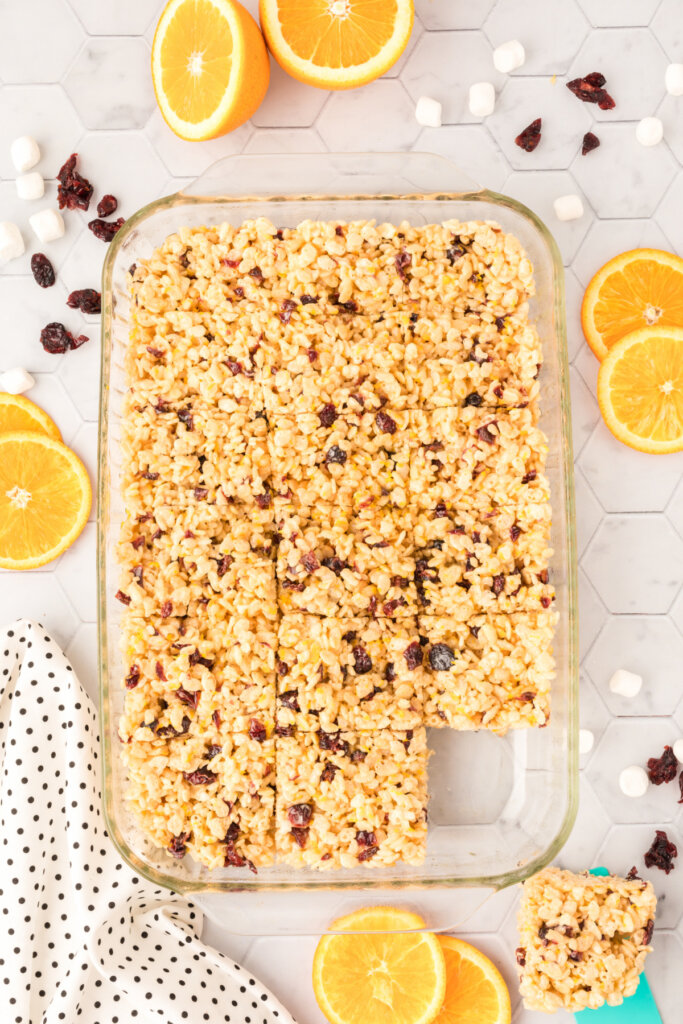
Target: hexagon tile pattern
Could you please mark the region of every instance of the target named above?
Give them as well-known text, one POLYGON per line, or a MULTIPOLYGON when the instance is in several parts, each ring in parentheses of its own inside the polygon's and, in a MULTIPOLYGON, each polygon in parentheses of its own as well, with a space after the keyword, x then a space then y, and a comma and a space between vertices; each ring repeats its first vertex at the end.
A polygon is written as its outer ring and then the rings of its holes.
MULTIPOLYGON (((150 46, 161 0, 14 0, 10 31, 0 33, 0 217, 20 224, 28 254, 0 269, 0 371, 23 364, 37 379, 29 396, 48 411, 95 477, 97 461, 98 320, 65 308, 67 291, 97 286, 106 249, 86 228, 87 215, 68 213, 66 237, 48 248, 59 278, 50 291, 35 288, 27 260, 39 247, 28 226, 28 215, 56 201, 56 172, 70 152, 77 151, 97 194, 115 193, 123 216, 200 175, 216 160, 238 153, 278 154, 346 150, 420 150, 442 154, 472 180, 520 199, 546 222, 558 241, 567 268, 568 342, 573 403, 580 603, 581 725, 593 734, 593 746, 581 756, 580 810, 575 829, 557 861, 577 870, 600 862, 617 871, 644 870, 643 857, 657 827, 664 827, 683 852, 683 813, 676 786, 653 786, 641 801, 623 796, 617 783, 620 769, 644 762, 683 734, 683 456, 649 457, 620 445, 602 424, 595 396, 598 364, 583 339, 579 316, 582 293, 595 271, 614 254, 642 245, 683 252, 683 98, 666 95, 663 72, 670 61, 683 62, 682 0, 416 0, 416 31, 402 57, 386 77, 360 90, 332 93, 301 85, 273 64, 270 90, 253 120, 223 138, 191 145, 171 134, 156 108, 149 73, 150 46), (35 204, 16 197, 8 143, 24 132, 37 136, 47 196, 35 204), (37 341, 41 326, 55 318, 91 337, 87 346, 63 356, 46 355, 37 341), (617 105, 609 112, 581 102, 565 88, 570 77, 601 70, 617 105), (526 49, 526 64, 508 76, 494 71, 493 48, 518 37, 526 49), (468 88, 475 81, 491 81, 497 94, 493 116, 481 120, 468 113, 468 88), (641 692, 630 702, 611 692, 608 681, 618 667, 643 676, 641 692), (634 136, 638 119, 655 114, 663 119, 665 138, 658 146, 643 149, 634 136), (424 94, 442 102, 443 127, 422 129, 414 119, 415 102, 424 94), (576 222, 560 223, 552 201, 567 192, 581 195, 585 214, 576 222), (519 131, 538 116, 543 118, 542 143, 529 155, 514 144, 519 131), (601 146, 582 157, 580 140, 588 129, 599 135, 601 146)), ((64 647, 94 697, 96 672, 95 508, 79 543, 46 570, 12 576, 0 589, 0 616, 6 620, 20 612, 43 621, 64 647)), ((236 937, 209 925, 206 939, 250 965, 302 1021, 323 1024, 307 983, 315 939, 236 937)), ((681 1016, 677 969, 683 956, 683 905, 680 882, 683 861, 671 876, 649 871, 662 900, 648 974, 665 1022, 672 1024, 681 1016)), ((539 1015, 524 1012, 516 993, 514 960, 516 893, 505 891, 489 898, 461 929, 493 957, 512 987, 514 1024, 539 1024, 539 1015)), ((462 893, 443 894, 455 921, 463 914, 462 893)), ((572 1017, 558 1012, 555 1024, 570 1024, 572 1017)), ((252 14, 258 14, 258 0, 244 0, 252 14)), ((420 893, 410 893, 409 902, 420 909, 420 893)))

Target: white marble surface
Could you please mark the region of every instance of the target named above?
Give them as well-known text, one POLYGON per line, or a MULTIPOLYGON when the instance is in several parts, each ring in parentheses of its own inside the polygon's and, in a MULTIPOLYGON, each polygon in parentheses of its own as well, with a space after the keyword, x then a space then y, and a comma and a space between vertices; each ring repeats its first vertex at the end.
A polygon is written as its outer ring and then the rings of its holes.
MULTIPOLYGON (((21 223, 30 253, 36 250, 26 225, 37 204, 20 202, 15 195, 8 143, 18 134, 35 134, 44 152, 40 170, 50 180, 68 153, 77 150, 99 193, 116 193, 124 217, 154 197, 174 191, 219 157, 230 154, 351 149, 417 149, 445 154, 481 183, 520 198, 539 213, 555 233, 567 264, 568 340, 571 361, 580 567, 581 724, 595 732, 595 748, 582 758, 581 803, 577 826, 559 860, 576 870, 601 860, 622 872, 639 863, 656 826, 665 827, 683 851, 683 813, 672 787, 652 788, 644 800, 631 801, 617 790, 619 769, 651 755, 683 733, 683 457, 645 457, 617 444, 602 423, 595 398, 597 364, 582 338, 578 313, 583 288, 597 268, 614 253, 643 244, 683 251, 683 98, 666 97, 663 72, 669 61, 683 61, 683 6, 676 0, 416 0, 417 22, 407 53, 385 78, 357 92, 330 94, 297 84, 275 66, 270 91, 251 123, 224 138, 204 144, 185 144, 170 133, 156 110, 148 70, 151 39, 161 3, 152 0, 0 0, 0 217, 21 223), (564 87, 565 79, 602 70, 618 105, 611 113, 579 103, 564 87), (527 64, 508 77, 493 71, 492 47, 515 36, 526 45, 527 64), (467 112, 467 88, 480 79, 496 84, 497 111, 483 124, 467 112), (620 666, 643 674, 644 688, 632 703, 610 694, 607 679, 620 666), (414 103, 424 92, 443 102, 444 127, 421 130, 413 118, 414 103), (634 141, 637 119, 654 113, 663 119, 666 141, 650 150, 634 141), (552 199, 573 191, 583 196, 585 216, 562 225, 553 217, 552 199), (537 115, 544 118, 543 142, 529 155, 514 145, 514 136, 537 115), (579 154, 581 135, 592 127, 602 139, 602 147, 585 158, 579 154)), ((45 407, 95 475, 96 471, 98 352, 97 323, 63 307, 66 290, 98 285, 104 246, 86 230, 86 216, 70 214, 64 239, 48 248, 60 278, 55 289, 45 293, 33 285, 26 257, 0 270, 0 370, 21 363, 38 381, 30 397, 45 407), (44 354, 37 339, 46 320, 61 319, 92 336, 90 344, 61 358, 44 354)), ((45 571, 0 576, 0 620, 24 614, 41 620, 63 645, 92 694, 96 685, 95 511, 79 543, 45 571)), ((309 985, 313 939, 227 938, 209 926, 208 937, 241 957, 308 1024, 321 1022, 309 985)), ((680 1024, 679 976, 683 947, 681 866, 669 877, 652 872, 663 902, 648 972, 666 1024, 680 1024)), ((463 931, 499 963, 514 992, 515 894, 507 891, 490 901, 463 931)), ((541 1016, 523 1011, 514 995, 515 1024, 538 1024, 541 1016)), ((444 898, 457 914, 458 894, 444 893, 444 898)), ((41 206, 55 201, 54 179, 41 206)))

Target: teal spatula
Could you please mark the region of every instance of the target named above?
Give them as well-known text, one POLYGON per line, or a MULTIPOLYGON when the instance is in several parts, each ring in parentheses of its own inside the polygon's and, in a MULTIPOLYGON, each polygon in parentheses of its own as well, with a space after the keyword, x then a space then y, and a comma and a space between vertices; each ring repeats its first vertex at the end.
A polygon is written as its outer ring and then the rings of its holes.
MULTIPOLYGON (((605 1005, 598 1009, 588 1009, 575 1013, 575 1020, 581 1024, 664 1024, 657 1007, 645 974, 641 973, 638 987, 635 993, 620 1005, 614 1007, 605 1005)), ((599 876, 606 876, 610 873, 603 867, 592 869, 591 874, 599 876)))

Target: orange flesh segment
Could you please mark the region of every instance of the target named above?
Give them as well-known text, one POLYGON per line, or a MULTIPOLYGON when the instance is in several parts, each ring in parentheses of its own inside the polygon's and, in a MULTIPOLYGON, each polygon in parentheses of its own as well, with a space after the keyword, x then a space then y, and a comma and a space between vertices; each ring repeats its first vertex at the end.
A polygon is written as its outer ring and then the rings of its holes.
POLYGON ((398 13, 396 0, 347 0, 348 16, 340 17, 330 13, 330 0, 299 0, 289 4, 286 11, 279 10, 279 19, 283 35, 290 47, 301 57, 321 67, 335 68, 361 65, 384 47, 391 38, 398 13))
POLYGON ((496 988, 478 965, 462 957, 459 953, 442 942, 446 968, 446 997, 442 1008, 434 1024, 486 1024, 500 1020, 502 1006, 496 988))
POLYGON ((231 76, 233 40, 227 21, 209 0, 194 0, 181 6, 174 16, 166 32, 161 50, 162 85, 169 102, 179 117, 192 123, 200 123, 216 109, 227 88, 231 76), (202 73, 192 73, 193 66, 202 73))
POLYGON ((683 425, 683 343, 672 338, 660 337, 654 342, 645 340, 631 347, 615 367, 610 378, 610 395, 614 416, 634 434, 657 441, 673 441, 681 436, 683 425))
POLYGON ((654 260, 639 259, 608 276, 601 287, 593 311, 594 325, 608 348, 628 333, 648 325, 671 326, 683 324, 683 276, 680 271, 654 260))

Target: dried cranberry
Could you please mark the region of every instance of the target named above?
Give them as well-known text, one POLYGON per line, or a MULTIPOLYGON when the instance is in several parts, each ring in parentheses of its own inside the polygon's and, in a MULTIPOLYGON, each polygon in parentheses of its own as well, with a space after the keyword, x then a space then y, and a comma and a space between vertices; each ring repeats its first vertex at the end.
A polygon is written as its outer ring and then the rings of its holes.
POLYGON ((227 830, 223 841, 226 843, 235 843, 239 837, 240 833, 239 825, 235 822, 231 822, 227 830))
POLYGON ((523 531, 515 522, 510 528, 510 536, 512 541, 515 543, 523 531))
POLYGON ((253 278, 258 281, 262 282, 264 278, 263 272, 259 266, 255 266, 247 273, 253 278))
POLYGON ((474 391, 466 396, 463 403, 465 407, 471 406, 476 407, 481 407, 483 403, 483 397, 474 391))
POLYGON ((45 351, 51 354, 61 354, 70 349, 76 349, 90 339, 84 336, 74 337, 65 327, 62 323, 57 322, 53 322, 46 325, 41 332, 40 337, 41 344, 45 351))
POLYGON ((533 152, 537 147, 541 139, 542 118, 538 118, 529 124, 515 139, 515 144, 527 152, 533 152))
POLYGON ((478 437, 484 442, 490 445, 494 444, 496 441, 496 436, 489 428, 490 425, 485 425, 478 428, 476 432, 478 437))
POLYGON ((352 653, 354 660, 354 669, 357 675, 361 675, 366 674, 372 670, 373 664, 369 655, 362 645, 353 646, 352 653))
POLYGON ((51 287, 55 282, 55 274, 53 266, 48 257, 41 253, 36 253, 32 256, 30 265, 32 273, 36 282, 40 287, 45 288, 51 287))
POLYGON ((357 856, 357 860, 360 862, 364 862, 370 859, 378 853, 379 847, 377 846, 369 846, 369 847, 362 849, 360 853, 357 856))
POLYGON ((582 141, 582 147, 581 151, 582 155, 586 155, 600 146, 600 139, 592 132, 586 132, 582 141))
POLYGON ((255 495, 254 500, 258 507, 262 509, 266 509, 270 507, 272 502, 272 494, 267 484, 264 484, 264 492, 260 494, 255 495))
POLYGON ((262 744, 267 738, 267 732, 265 726, 257 719, 253 718, 250 720, 248 732, 250 738, 262 744))
POLYGON ((279 318, 283 324, 288 324, 291 319, 292 314, 297 308, 297 303, 290 299, 285 299, 282 304, 280 313, 279 314, 279 318))
POLYGON ((453 236, 453 243, 446 251, 446 256, 451 266, 455 264, 454 263, 465 255, 466 250, 458 236, 453 236))
POLYGON ((302 849, 306 846, 309 834, 309 827, 293 827, 290 831, 293 838, 297 845, 302 849))
POLYGON ((178 410, 177 414, 178 420, 184 424, 189 432, 194 430, 194 424, 191 407, 189 405, 178 410))
POLYGON ((98 202, 97 209, 98 217, 102 218, 107 217, 114 213, 117 209, 118 205, 117 199, 112 194, 107 194, 98 202))
POLYGON ((651 919, 649 919, 643 932, 642 945, 647 946, 649 945, 651 941, 654 928, 654 921, 651 919))
POLYGON ((339 577, 344 569, 349 567, 347 563, 336 556, 330 556, 322 559, 322 565, 335 573, 335 575, 339 577))
POLYGON ((314 551, 310 551, 301 557, 301 563, 308 573, 312 573, 316 571, 320 568, 320 563, 314 551))
POLYGON ((333 403, 330 402, 325 404, 318 412, 318 416, 321 426, 328 428, 332 426, 338 417, 338 414, 333 403))
POLYGON ((161 604, 160 610, 160 615, 162 619, 168 618, 171 615, 173 606, 171 601, 166 601, 161 604))
POLYGON ((307 356, 311 364, 315 363, 318 358, 318 352, 313 348, 309 348, 307 351, 307 356))
POLYGON ((604 88, 606 80, 600 72, 593 72, 582 78, 578 78, 566 83, 569 90, 583 102, 597 103, 601 110, 612 110, 615 106, 614 100, 604 88))
POLYGON ((216 781, 218 777, 216 773, 212 772, 208 768, 204 766, 192 772, 183 772, 183 776, 186 781, 192 785, 209 785, 216 781))
POLYGON ((280 677, 284 677, 288 675, 290 671, 289 665, 285 662, 277 658, 276 663, 276 667, 277 673, 280 677))
POLYGON ((301 305, 315 304, 319 301, 317 297, 306 294, 302 294, 300 298, 301 305))
POLYGON ((229 369, 233 376, 241 375, 244 371, 242 363, 238 361, 224 360, 224 365, 229 369))
POLYGON ((322 782, 332 782, 338 769, 337 766, 330 762, 327 762, 321 774, 320 778, 322 782))
POLYGON ((298 692, 295 688, 284 692, 278 698, 282 705, 295 712, 300 712, 300 706, 298 700, 298 692))
POLYGON ((157 661, 155 665, 155 671, 158 678, 162 681, 168 681, 166 676, 161 662, 157 661))
POLYGON ((354 313, 358 312, 358 306, 353 300, 345 301, 340 301, 339 294, 337 293, 331 293, 330 298, 331 302, 347 312, 354 313))
POLYGON ((432 669, 436 671, 449 671, 455 662, 455 657, 453 649, 449 645, 440 642, 433 645, 429 652, 429 662, 432 669))
POLYGON ((131 604, 131 598, 119 589, 115 595, 116 599, 122 603, 127 606, 131 604))
POLYGON ((228 842, 226 846, 226 853, 224 863, 225 867, 231 866, 236 867, 244 867, 247 862, 243 856, 236 851, 234 844, 234 842, 228 842))
POLYGON ((112 222, 107 222, 99 218, 93 220, 88 223, 88 227, 97 238, 109 244, 116 234, 124 224, 124 219, 122 217, 112 222))
POLYGON ((432 518, 434 519, 447 517, 448 514, 446 506, 444 502, 439 502, 435 508, 432 518))
POLYGON ((382 433, 386 433, 393 435, 397 429, 397 425, 393 418, 383 411, 379 411, 375 417, 375 421, 378 428, 382 433))
POLYGON ((215 757, 222 752, 222 746, 213 744, 207 748, 206 754, 207 760, 211 760, 215 757))
POLYGON ((71 292, 67 299, 67 305, 71 308, 79 308, 83 314, 99 314, 101 311, 101 296, 99 292, 94 289, 83 289, 71 292))
POLYGON ((646 867, 656 867, 664 872, 668 875, 674 867, 673 860, 678 854, 677 847, 669 841, 666 832, 660 830, 656 830, 655 838, 651 846, 644 856, 644 862, 646 867))
POLYGON ((403 653, 403 656, 409 669, 413 670, 423 663, 423 653, 421 645, 418 641, 413 641, 406 649, 403 653))
POLYGON ((355 838, 358 845, 362 847, 371 847, 377 845, 377 840, 374 831, 358 830, 356 833, 355 838))
POLYGON ((339 464, 343 465, 347 460, 347 453, 337 445, 332 445, 325 454, 325 462, 328 464, 339 464))
POLYGON ((221 719, 220 712, 217 710, 212 713, 212 721, 216 729, 220 729, 221 725, 221 719))
POLYGON ((526 963, 526 952, 524 947, 517 947, 516 952, 516 961, 519 966, 524 967, 526 963))
POLYGON ((217 574, 219 578, 223 577, 226 573, 230 567, 234 560, 231 555, 223 555, 217 567, 217 574))
POLYGON ((195 710, 197 709, 199 701, 201 695, 201 691, 188 691, 183 687, 179 687, 175 692, 176 696, 181 703, 190 707, 195 710))
POLYGON ((78 156, 74 152, 59 170, 57 177, 59 182, 58 191, 58 204, 60 209, 66 208, 70 210, 77 208, 87 211, 93 191, 93 185, 75 169, 78 156))
POLYGON ((298 827, 306 827, 309 825, 313 815, 313 808, 311 804, 305 803, 291 805, 287 811, 288 819, 291 825, 298 827))
POLYGON ((181 859, 185 856, 186 850, 186 845, 191 837, 191 833, 185 832, 177 836, 173 836, 167 849, 173 858, 177 859, 181 859))
POLYGON ((659 785, 663 783, 668 783, 674 780, 677 774, 678 765, 678 761, 671 746, 666 745, 662 755, 658 758, 650 758, 647 762, 647 773, 650 781, 655 785, 659 785))
POLYGON ((639 880, 640 878, 636 867, 634 864, 631 868, 626 876, 626 880, 639 880))
POLYGON ((125 685, 127 689, 132 689, 137 686, 140 678, 140 670, 138 665, 132 665, 130 668, 129 673, 125 680, 125 685))
POLYGON ((402 249, 397 255, 394 261, 397 272, 402 281, 405 282, 408 280, 406 272, 407 268, 412 264, 412 257, 406 250, 402 249))
POLYGON ((498 596, 503 592, 505 585, 505 578, 504 574, 498 574, 493 576, 492 581, 492 589, 494 593, 498 596))

